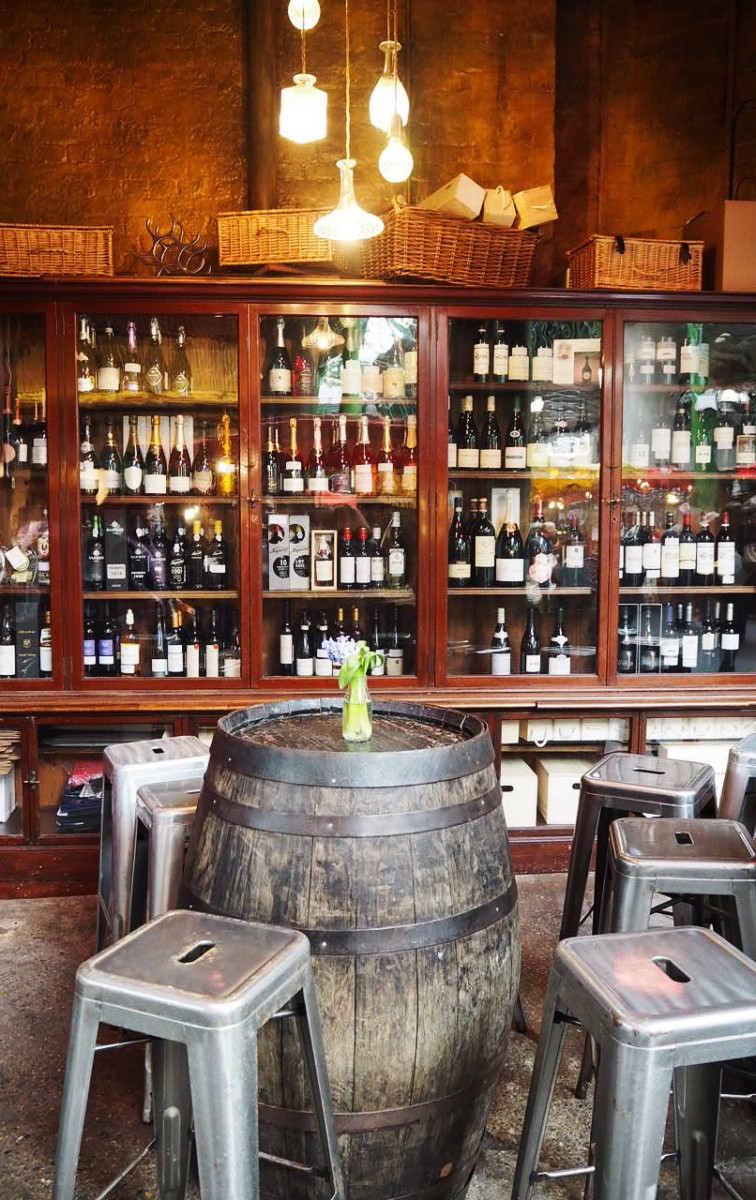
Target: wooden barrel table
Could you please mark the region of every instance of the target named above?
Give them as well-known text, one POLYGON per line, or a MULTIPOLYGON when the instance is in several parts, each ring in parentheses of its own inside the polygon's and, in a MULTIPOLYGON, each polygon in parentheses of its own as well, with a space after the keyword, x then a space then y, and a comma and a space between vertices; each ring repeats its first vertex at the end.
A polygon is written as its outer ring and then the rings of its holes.
MULTIPOLYGON (((341 738, 341 701, 315 698, 259 706, 231 714, 218 722, 192 832, 184 875, 182 903, 207 911, 300 928, 309 938, 349 1200, 452 1200, 465 1194, 485 1130, 486 1118, 501 1070, 519 982, 520 951, 517 895, 491 742, 484 722, 463 713, 408 703, 375 701, 371 742, 350 745, 341 738)), ((261 1147, 271 1153, 312 1162, 319 1152, 293 1023, 279 1020, 263 1028, 259 1049, 261 1147)), ((263 1172, 263 1194, 306 1200, 322 1194, 297 1174, 270 1167, 263 1172)))

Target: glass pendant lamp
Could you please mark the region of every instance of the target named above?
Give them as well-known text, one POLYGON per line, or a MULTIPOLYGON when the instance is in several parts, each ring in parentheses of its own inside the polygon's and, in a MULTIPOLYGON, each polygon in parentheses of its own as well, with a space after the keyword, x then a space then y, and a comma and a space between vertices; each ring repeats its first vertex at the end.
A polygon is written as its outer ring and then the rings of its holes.
POLYGON ((392 118, 388 141, 378 160, 379 170, 383 178, 392 183, 401 183, 407 180, 412 172, 414 164, 413 157, 405 142, 401 119, 396 112, 392 118))
POLYGON ((392 116, 397 113, 401 119, 402 126, 407 123, 409 114, 409 100, 406 90, 397 75, 397 55, 402 46, 395 40, 387 40, 380 43, 379 47, 385 54, 384 69, 370 96, 369 105, 370 122, 377 128, 389 134, 392 116))
POLYGON ((302 338, 302 346, 306 348, 316 350, 322 354, 339 345, 343 345, 345 340, 343 336, 332 329, 327 316, 320 316, 313 330, 302 338))
POLYGON ((279 123, 279 132, 281 136, 299 144, 308 144, 325 138, 327 126, 327 94, 322 90, 315 87, 316 77, 306 71, 306 45, 305 28, 304 23, 300 29, 301 47, 301 72, 293 76, 294 86, 282 89, 279 123))
POLYGON ((291 22, 297 29, 309 30, 315 27, 319 20, 321 12, 319 0, 290 0, 288 7, 288 15, 291 22))

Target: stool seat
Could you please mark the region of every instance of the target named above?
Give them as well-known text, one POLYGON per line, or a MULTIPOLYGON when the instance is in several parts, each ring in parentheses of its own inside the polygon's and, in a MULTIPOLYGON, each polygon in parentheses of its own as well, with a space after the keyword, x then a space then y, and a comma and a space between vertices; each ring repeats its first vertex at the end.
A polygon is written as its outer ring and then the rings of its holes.
POLYGON ((695 1148, 681 1147, 681 1157, 695 1164, 691 1188, 681 1185, 680 1196, 706 1196, 713 1164, 719 1095, 719 1062, 751 1054, 756 1047, 756 963, 711 931, 690 926, 566 939, 557 946, 551 971, 512 1190, 512 1200, 526 1200, 531 1196, 557 1075, 566 1024, 576 1019, 600 1047, 592 1132, 595 1145, 594 1200, 651 1200, 656 1196, 671 1084, 675 1081, 675 1111, 678 1142, 687 1137, 695 1148))
MULTIPOLYGON (((72 1200, 98 1024, 105 1022, 147 1035, 154 1040, 155 1116, 159 1189, 162 1200, 182 1200, 185 1191, 192 1109, 202 1200, 257 1200, 259 1193, 257 1030, 291 1001, 284 1014, 297 1016, 326 1167, 321 1172, 329 1180, 334 1198, 343 1198, 343 1185, 307 938, 300 931, 188 911, 172 911, 133 932, 78 967, 56 1161, 53 1200, 72 1200), (167 1043, 184 1047, 186 1067, 175 1055, 162 1057, 167 1043)), ((278 1159, 282 1165, 303 1166, 278 1159)))

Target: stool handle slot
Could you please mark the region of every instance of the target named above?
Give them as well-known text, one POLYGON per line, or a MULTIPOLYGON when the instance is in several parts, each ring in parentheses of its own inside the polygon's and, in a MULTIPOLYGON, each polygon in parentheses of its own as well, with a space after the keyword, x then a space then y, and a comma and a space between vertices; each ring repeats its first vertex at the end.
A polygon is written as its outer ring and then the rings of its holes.
POLYGON ((693 839, 690 833, 685 831, 679 831, 675 833, 675 839, 678 845, 693 845, 693 839))
POLYGON ((687 983, 691 981, 690 976, 671 960, 664 957, 656 957, 652 960, 657 967, 673 981, 679 983, 687 983))
POLYGON ((189 949, 177 959, 180 964, 192 964, 198 961, 208 953, 215 948, 215 943, 208 941, 201 941, 189 949))

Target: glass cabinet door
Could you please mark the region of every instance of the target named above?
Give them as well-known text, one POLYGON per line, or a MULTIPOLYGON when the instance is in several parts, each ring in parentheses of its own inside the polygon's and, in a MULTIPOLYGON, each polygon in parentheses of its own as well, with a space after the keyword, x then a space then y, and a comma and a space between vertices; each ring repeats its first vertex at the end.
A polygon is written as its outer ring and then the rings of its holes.
MULTIPOLYGON (((41 314, 4 313, 0 315, 0 377, 2 389, 2 427, 0 433, 0 677, 3 685, 14 680, 27 687, 32 681, 51 680, 54 673, 50 594, 50 541, 45 344, 45 317, 41 314)), ((57 613, 54 628, 59 629, 57 613)))
POLYGON ((338 313, 268 314, 260 318, 261 416, 261 462, 264 511, 262 559, 263 636, 261 642, 262 676, 324 679, 337 675, 345 646, 340 637, 364 642, 384 655, 383 663, 370 674, 391 680, 416 675, 418 548, 418 318, 401 314, 338 313))
POLYGON ((77 314, 77 387, 79 427, 80 556, 82 597, 80 672, 84 679, 179 682, 184 679, 230 682, 241 678, 249 652, 242 636, 239 506, 239 416, 238 319, 236 315, 165 312, 115 315, 92 311, 77 314))
POLYGON ((488 316, 452 318, 449 322, 449 431, 448 436, 447 677, 558 676, 595 675, 601 394, 602 384, 601 322, 532 320, 488 316))
POLYGON ((671 322, 627 322, 624 327, 623 461, 617 676, 647 676, 752 673, 756 670, 755 590, 756 586, 756 392, 755 325, 686 321, 671 322))

